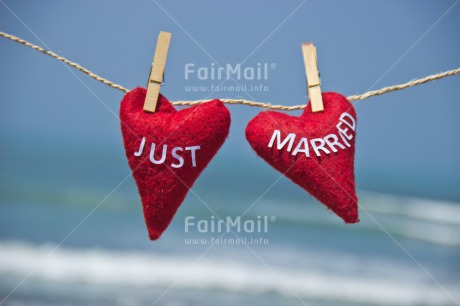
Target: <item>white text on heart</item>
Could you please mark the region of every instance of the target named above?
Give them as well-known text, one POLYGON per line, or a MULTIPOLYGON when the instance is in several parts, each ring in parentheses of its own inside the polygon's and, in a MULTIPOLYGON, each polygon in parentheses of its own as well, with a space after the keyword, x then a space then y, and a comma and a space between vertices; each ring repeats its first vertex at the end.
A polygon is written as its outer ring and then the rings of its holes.
MULTIPOLYGON (((322 138, 316 138, 309 140, 303 136, 292 151, 292 155, 295 156, 300 152, 304 153, 306 157, 310 157, 309 144, 317 157, 321 156, 321 151, 327 154, 338 152, 338 148, 343 150, 351 146, 349 142, 354 136, 354 132, 356 128, 356 121, 351 115, 345 112, 339 117, 339 122, 336 126, 339 137, 335 134, 329 134, 322 138)), ((275 142, 277 143, 276 147, 279 151, 287 145, 287 151, 291 153, 297 134, 291 133, 283 140, 281 140, 281 134, 280 130, 274 130, 273 134, 268 144, 268 148, 272 148, 275 142)))
MULTIPOLYGON (((184 148, 180 147, 174 147, 171 151, 172 157, 178 162, 171 163, 171 167, 176 168, 181 168, 184 164, 184 157, 178 152, 190 151, 191 163, 192 167, 196 167, 196 150, 200 150, 200 146, 189 146, 184 148)), ((149 156, 151 163, 156 164, 163 164, 166 159, 168 148, 166 144, 163 145, 161 158, 157 160, 155 157, 155 152, 156 144, 152 142, 150 152, 150 156, 149 156)), ((145 145, 146 139, 147 138, 143 137, 138 151, 133 154, 137 157, 141 156, 145 145)))

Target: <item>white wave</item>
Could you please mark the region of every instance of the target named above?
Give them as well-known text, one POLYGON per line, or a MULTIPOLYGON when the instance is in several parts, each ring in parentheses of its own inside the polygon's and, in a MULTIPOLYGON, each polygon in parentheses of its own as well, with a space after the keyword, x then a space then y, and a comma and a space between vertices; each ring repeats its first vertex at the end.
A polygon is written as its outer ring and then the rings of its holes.
MULTIPOLYGON (((437 245, 452 247, 460 247, 460 204, 449 203, 445 202, 412 198, 383 194, 365 192, 360 195, 360 211, 361 223, 354 227, 358 230, 364 231, 371 230, 380 232, 381 228, 373 221, 372 217, 378 220, 389 234, 437 245)), ((284 202, 282 206, 278 201, 265 201, 263 207, 277 217, 278 222, 291 222, 308 225, 317 224, 324 224, 328 226, 344 226, 334 214, 325 212, 325 208, 320 205, 311 205, 306 209, 304 203, 292 202, 284 202), (287 210, 286 205, 291 205, 287 210)), ((263 210, 256 213, 263 214, 263 210)))
MULTIPOLYGON (((368 214, 372 217, 374 216, 378 218, 382 226, 391 234, 439 245, 454 247, 460 247, 460 203, 453 203, 437 200, 420 199, 408 197, 384 194, 365 192, 360 197, 361 220, 365 220, 368 214)), ((374 224, 370 220, 368 224, 374 224)))
MULTIPOLYGON (((61 284, 87 284, 93 286, 117 286, 129 288, 150 288, 155 287, 166 288, 173 284, 176 289, 210 290, 216 289, 247 294, 258 294, 270 292, 295 298, 302 298, 355 304, 362 303, 380 305, 453 305, 452 298, 444 291, 432 283, 412 282, 396 277, 391 278, 379 276, 337 275, 327 272, 272 267, 268 269, 263 264, 255 265, 248 262, 232 260, 228 258, 213 258, 206 256, 199 258, 161 255, 156 254, 89 249, 58 249, 52 252, 56 246, 50 245, 35 246, 21 243, 0 242, 0 276, 13 275, 17 277, 24 277, 34 270, 31 279, 37 281, 57 282, 61 284)), ((451 286, 448 292, 460 292, 451 286)))
POLYGON ((460 228, 451 226, 441 225, 435 225, 421 221, 405 220, 392 220, 389 226, 386 226, 387 231, 392 234, 395 234, 400 236, 434 244, 451 247, 460 247, 460 228))
POLYGON ((393 195, 373 193, 365 192, 359 201, 364 204, 367 209, 384 214, 391 214, 404 216, 406 217, 428 221, 435 223, 440 223, 454 225, 460 225, 460 203, 456 203, 439 200, 434 200, 406 197, 393 195))

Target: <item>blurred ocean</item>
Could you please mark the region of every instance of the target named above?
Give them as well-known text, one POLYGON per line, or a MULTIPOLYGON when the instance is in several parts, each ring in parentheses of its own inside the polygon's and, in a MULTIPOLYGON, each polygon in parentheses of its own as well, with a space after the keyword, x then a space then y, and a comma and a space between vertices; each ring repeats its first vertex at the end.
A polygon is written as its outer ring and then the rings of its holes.
MULTIPOLYGON (((252 164, 229 162, 229 156, 218 155, 194 185, 197 197, 190 192, 171 225, 159 241, 149 242, 143 219, 140 201, 121 146, 98 148, 98 144, 85 144, 86 150, 71 140, 56 143, 43 139, 28 141, 9 139, 10 147, 1 151, 0 205, 0 305, 457 305, 460 297, 460 204, 454 200, 436 200, 359 191, 361 223, 348 226, 299 188, 284 178, 260 199, 260 195, 280 176, 261 161, 248 157, 252 164), (257 244, 208 244, 221 233, 201 233, 195 229, 185 233, 184 221, 187 216, 209 220, 212 214, 207 205, 221 218, 240 216, 253 204, 244 219, 255 219, 259 216, 269 216, 268 233, 238 233, 239 237, 252 242, 261 238, 265 242, 257 244), (112 189, 125 179, 119 189, 112 189)), ((238 237, 229 232, 222 237, 237 241, 238 237)))

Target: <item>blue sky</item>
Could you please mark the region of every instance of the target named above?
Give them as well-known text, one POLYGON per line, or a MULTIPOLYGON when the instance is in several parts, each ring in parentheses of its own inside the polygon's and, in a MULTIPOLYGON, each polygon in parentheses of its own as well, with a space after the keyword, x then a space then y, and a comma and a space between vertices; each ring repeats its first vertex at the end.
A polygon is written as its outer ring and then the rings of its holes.
MULTIPOLYGON (((172 38, 166 69, 166 77, 162 92, 171 101, 207 98, 210 92, 189 92, 184 89, 189 85, 218 85, 216 80, 185 79, 184 68, 191 63, 198 67, 244 63, 243 67, 266 63, 276 68, 268 70, 268 80, 254 81, 240 80, 240 84, 265 86, 268 90, 261 92, 220 92, 209 95, 216 98, 241 98, 278 104, 295 105, 307 102, 305 75, 300 46, 302 42, 313 41, 317 47, 323 91, 335 91, 347 96, 460 67, 460 41, 457 36, 460 25, 460 5, 453 1, 148 1, 0 1, 0 30, 20 37, 47 48, 82 65, 96 73, 128 88, 145 85, 150 68, 158 32, 162 30, 172 32, 172 38)), ((358 188, 456 199, 460 199, 459 122, 460 105, 458 95, 460 75, 358 102, 356 106, 358 117, 356 168, 358 188)), ((0 123, 2 150, 4 154, 14 142, 24 146, 32 139, 55 146, 72 144, 82 152, 100 151, 104 154, 120 154, 121 138, 117 116, 122 93, 108 87, 37 52, 0 38, 0 98, 2 105, 0 123)), ((229 106, 232 117, 231 135, 211 166, 216 169, 228 163, 252 166, 251 170, 241 166, 240 175, 245 176, 251 172, 268 171, 269 166, 260 161, 245 140, 244 132, 247 122, 263 109, 240 106, 229 106)), ((127 168, 121 160, 112 167, 127 168)), ((231 79, 223 85, 236 85, 231 79)))

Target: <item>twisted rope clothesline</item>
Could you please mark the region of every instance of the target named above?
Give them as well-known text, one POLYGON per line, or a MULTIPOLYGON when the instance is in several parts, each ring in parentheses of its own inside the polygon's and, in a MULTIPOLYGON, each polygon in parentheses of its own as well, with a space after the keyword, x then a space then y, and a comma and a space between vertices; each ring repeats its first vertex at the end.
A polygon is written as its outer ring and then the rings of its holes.
POLYGON ((0 36, 11 40, 24 45, 28 47, 50 56, 84 73, 100 82, 101 82, 113 88, 126 92, 130 91, 129 90, 120 85, 114 83, 108 80, 97 75, 85 68, 78 64, 56 54, 56 53, 47 50, 41 47, 28 42, 18 37, 2 32, 0 32, 0 36))
MULTIPOLYGON (((56 59, 84 73, 98 81, 103 83, 111 87, 127 93, 129 90, 118 84, 112 82, 94 73, 78 64, 41 47, 33 44, 18 37, 2 32, 0 32, 0 36, 24 45, 56 59)), ((436 74, 431 75, 402 84, 385 87, 380 89, 371 91, 358 95, 353 95, 346 98, 351 102, 366 99, 370 97, 380 95, 394 91, 400 90, 453 75, 460 74, 460 68, 455 69, 436 74)), ((255 106, 268 109, 287 110, 285 111, 304 109, 306 105, 287 106, 281 105, 272 105, 268 103, 258 102, 242 99, 219 99, 221 102, 229 104, 241 104, 251 106, 255 106)), ((189 106, 212 101, 211 100, 180 101, 172 102, 173 105, 185 105, 189 106)))

